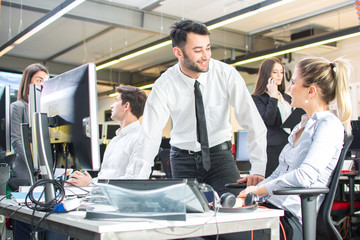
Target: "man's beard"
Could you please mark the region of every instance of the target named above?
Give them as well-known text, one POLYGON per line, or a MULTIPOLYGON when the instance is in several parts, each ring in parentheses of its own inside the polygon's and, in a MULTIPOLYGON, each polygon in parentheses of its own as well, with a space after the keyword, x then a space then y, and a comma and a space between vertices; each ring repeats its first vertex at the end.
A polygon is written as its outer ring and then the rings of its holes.
POLYGON ((199 73, 206 72, 207 72, 209 67, 208 66, 207 64, 207 68, 204 70, 199 67, 196 62, 190 60, 188 56, 185 52, 186 51, 183 51, 184 57, 184 63, 185 67, 192 71, 197 72, 201 72, 199 73))

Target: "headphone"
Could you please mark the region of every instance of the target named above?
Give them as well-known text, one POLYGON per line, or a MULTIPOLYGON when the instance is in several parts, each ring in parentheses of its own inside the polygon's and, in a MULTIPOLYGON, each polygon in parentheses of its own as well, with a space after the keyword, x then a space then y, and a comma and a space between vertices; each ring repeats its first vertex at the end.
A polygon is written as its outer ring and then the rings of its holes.
POLYGON ((223 194, 222 194, 220 198, 220 203, 221 207, 217 208, 219 212, 236 213, 253 211, 257 209, 258 207, 258 203, 264 203, 269 196, 268 195, 260 196, 260 197, 255 194, 251 192, 246 195, 244 202, 244 207, 237 208, 233 208, 236 202, 236 198, 234 194, 227 192, 223 194))

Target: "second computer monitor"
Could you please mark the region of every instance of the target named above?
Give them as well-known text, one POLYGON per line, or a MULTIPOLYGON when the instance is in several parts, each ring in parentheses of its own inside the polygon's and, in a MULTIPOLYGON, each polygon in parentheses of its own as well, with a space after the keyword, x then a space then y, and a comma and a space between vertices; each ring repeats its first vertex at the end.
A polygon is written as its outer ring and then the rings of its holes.
POLYGON ((240 172, 247 172, 250 170, 251 166, 249 159, 248 149, 247 140, 247 131, 239 130, 241 131, 236 132, 235 139, 235 157, 237 162, 237 166, 238 166, 240 172))
POLYGON ((109 142, 116 134, 116 132, 119 128, 120 127, 119 124, 109 124, 109 122, 106 126, 106 138, 109 142))
POLYGON ((10 87, 11 86, 7 85, 1 88, 0 89, 0 150, 6 152, 10 152, 11 150, 10 135, 10 87))
POLYGON ((43 88, 41 94, 40 104, 42 113, 47 113, 47 117, 56 117, 58 126, 49 128, 50 140, 52 144, 61 143, 68 143, 71 153, 80 165, 82 169, 98 171, 100 167, 99 140, 99 128, 97 116, 98 109, 97 106, 97 97, 95 64, 89 63, 59 75, 43 83, 43 88))

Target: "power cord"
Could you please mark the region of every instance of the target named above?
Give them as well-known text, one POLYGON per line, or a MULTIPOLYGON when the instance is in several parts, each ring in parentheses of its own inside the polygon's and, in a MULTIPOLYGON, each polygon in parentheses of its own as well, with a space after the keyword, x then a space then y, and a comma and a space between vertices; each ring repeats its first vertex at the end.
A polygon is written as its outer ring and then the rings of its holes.
POLYGON ((30 188, 28 194, 27 194, 25 199, 25 203, 28 208, 36 211, 51 212, 53 211, 54 207, 62 202, 65 196, 65 190, 61 183, 59 181, 55 180, 44 179, 37 182, 30 188), (46 184, 51 184, 54 186, 55 198, 47 202, 42 200, 43 195, 44 197, 44 192, 46 188, 46 184), (34 190, 38 187, 43 187, 44 190, 41 193, 39 198, 34 197, 34 190))

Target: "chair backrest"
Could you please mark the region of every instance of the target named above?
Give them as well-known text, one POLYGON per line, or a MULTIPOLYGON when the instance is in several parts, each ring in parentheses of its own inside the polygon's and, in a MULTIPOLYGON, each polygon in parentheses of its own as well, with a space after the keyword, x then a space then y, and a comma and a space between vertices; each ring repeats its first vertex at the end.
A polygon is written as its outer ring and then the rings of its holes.
POLYGON ((162 164, 163 169, 166 175, 166 178, 170 178, 172 177, 170 161, 170 149, 163 149, 159 154, 159 158, 162 164))
POLYGON ((328 240, 333 239, 343 239, 339 233, 332 223, 331 220, 330 214, 336 191, 342 168, 346 154, 353 139, 352 135, 346 136, 344 140, 344 144, 337 164, 333 172, 329 187, 329 192, 326 194, 322 204, 319 210, 317 218, 317 235, 316 239, 324 239, 328 240))

